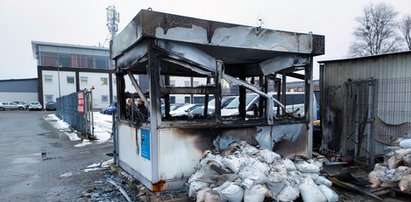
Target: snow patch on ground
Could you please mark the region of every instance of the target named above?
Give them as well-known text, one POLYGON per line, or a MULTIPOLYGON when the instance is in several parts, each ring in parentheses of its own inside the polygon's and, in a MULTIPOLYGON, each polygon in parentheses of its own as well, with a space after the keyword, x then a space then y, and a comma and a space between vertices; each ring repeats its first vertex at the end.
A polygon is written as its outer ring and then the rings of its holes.
POLYGON ((79 138, 77 134, 74 132, 64 132, 69 138, 71 141, 77 141, 82 139, 80 138, 79 138))
POLYGON ((83 169, 84 172, 88 172, 100 170, 108 168, 112 163, 113 165, 113 158, 110 159, 105 161, 103 161, 99 163, 95 163, 91 165, 87 166, 87 168, 83 169))
POLYGON ((81 143, 74 145, 76 147, 84 147, 84 146, 92 144, 93 143, 89 140, 84 139, 81 143))
POLYGON ((61 178, 67 178, 72 176, 74 174, 71 172, 67 172, 65 173, 60 175, 61 178))
MULTIPOLYGON (((112 127, 113 122, 112 121, 112 116, 99 113, 95 113, 93 114, 94 120, 94 133, 96 140, 94 141, 87 140, 85 139, 80 143, 73 146, 77 147, 81 147, 95 143, 100 144, 109 141, 111 137, 112 127)), ((78 136, 76 131, 72 132, 71 128, 70 130, 70 125, 65 122, 57 117, 55 114, 50 114, 43 118, 46 120, 55 128, 67 135, 71 141, 78 141, 82 139, 78 137, 78 136)))

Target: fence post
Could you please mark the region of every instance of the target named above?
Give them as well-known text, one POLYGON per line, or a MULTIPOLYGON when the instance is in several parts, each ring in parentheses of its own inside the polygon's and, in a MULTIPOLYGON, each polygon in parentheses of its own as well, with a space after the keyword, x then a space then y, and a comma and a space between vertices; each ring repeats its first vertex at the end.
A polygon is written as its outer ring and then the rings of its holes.
POLYGON ((368 164, 372 168, 374 164, 375 153, 374 142, 375 141, 374 134, 374 107, 374 82, 375 84, 373 77, 370 77, 368 81, 368 95, 367 114, 367 149, 369 153, 368 164))

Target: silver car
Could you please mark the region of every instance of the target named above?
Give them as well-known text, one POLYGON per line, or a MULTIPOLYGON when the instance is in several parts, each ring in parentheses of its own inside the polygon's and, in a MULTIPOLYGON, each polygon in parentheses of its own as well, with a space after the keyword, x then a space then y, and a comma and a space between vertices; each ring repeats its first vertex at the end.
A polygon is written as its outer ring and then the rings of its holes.
POLYGON ((42 110, 42 105, 37 101, 33 101, 29 103, 29 110, 42 110))
POLYGON ((0 102, 0 111, 9 110, 23 110, 26 108, 22 105, 20 105, 14 102, 0 102))

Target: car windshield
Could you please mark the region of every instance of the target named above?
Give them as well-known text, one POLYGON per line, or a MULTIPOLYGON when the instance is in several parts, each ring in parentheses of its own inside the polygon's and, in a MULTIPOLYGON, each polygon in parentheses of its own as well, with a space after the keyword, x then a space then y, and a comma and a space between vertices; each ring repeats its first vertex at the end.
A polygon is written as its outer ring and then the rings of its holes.
MULTIPOLYGON (((222 97, 221 104, 222 106, 221 107, 223 108, 227 106, 230 102, 236 98, 235 96, 224 96, 226 97, 222 97)), ((208 102, 208 107, 211 108, 215 108, 215 99, 213 99, 208 102)))
MULTIPOLYGON (((225 108, 230 109, 234 109, 238 108, 239 104, 239 97, 237 97, 231 101, 225 108)), ((254 98, 258 95, 253 94, 251 95, 247 95, 246 98, 246 105, 247 107, 250 103, 250 102, 254 100, 254 98)))

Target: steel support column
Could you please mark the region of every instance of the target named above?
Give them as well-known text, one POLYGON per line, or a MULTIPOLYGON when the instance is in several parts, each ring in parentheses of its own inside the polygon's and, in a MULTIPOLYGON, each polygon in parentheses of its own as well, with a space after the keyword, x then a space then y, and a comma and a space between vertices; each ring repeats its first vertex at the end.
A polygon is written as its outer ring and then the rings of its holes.
POLYGON ((307 123, 307 150, 308 158, 312 158, 313 138, 313 93, 312 77, 313 67, 313 57, 310 57, 310 61, 308 65, 305 68, 305 115, 307 123))
POLYGON ((152 182, 156 182, 159 180, 158 169, 158 129, 161 122, 161 116, 160 112, 161 108, 160 91, 160 61, 154 49, 153 50, 154 41, 150 41, 147 48, 148 52, 148 64, 147 69, 149 80, 150 107, 150 138, 151 158, 152 178, 152 182))

